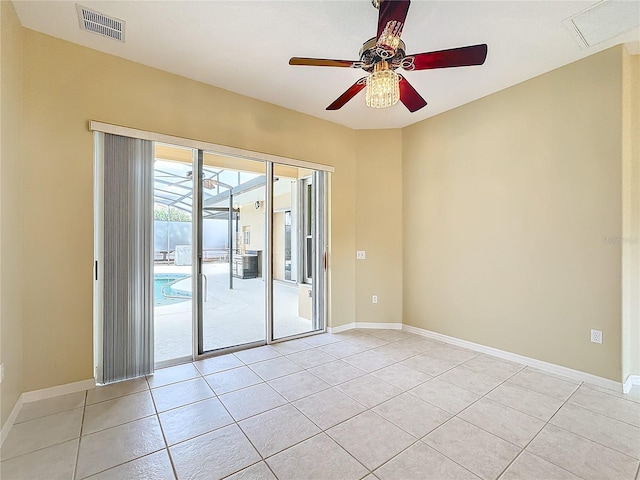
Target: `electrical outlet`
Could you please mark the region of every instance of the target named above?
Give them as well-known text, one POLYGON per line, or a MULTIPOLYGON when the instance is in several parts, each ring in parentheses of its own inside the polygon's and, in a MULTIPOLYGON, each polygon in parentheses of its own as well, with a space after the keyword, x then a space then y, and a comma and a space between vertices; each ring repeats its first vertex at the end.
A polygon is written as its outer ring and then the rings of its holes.
POLYGON ((365 251, 357 251, 357 256, 355 257, 359 260, 364 260, 366 258, 365 251))
POLYGON ((372 303, 376 304, 377 302, 378 304, 378 299, 377 295, 373 295, 372 298, 372 303))
POLYGON ((602 344, 603 336, 602 331, 592 329, 591 332, 591 342, 595 343, 602 344))
POLYGON ((0 382, 1 384, 4 378, 4 364, 1 364, 0 367, 0 382))

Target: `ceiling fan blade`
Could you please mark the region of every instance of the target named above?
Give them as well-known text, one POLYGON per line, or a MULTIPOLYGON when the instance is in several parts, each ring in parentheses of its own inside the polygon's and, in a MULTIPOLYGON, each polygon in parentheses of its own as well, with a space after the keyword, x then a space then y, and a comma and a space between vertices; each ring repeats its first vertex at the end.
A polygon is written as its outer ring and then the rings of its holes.
POLYGON ((366 77, 363 77, 357 81, 350 87, 339 97, 332 103, 325 110, 338 110, 343 106, 350 100, 366 86, 366 82, 365 81, 366 77))
POLYGON ((432 52, 408 55, 403 60, 403 67, 407 70, 421 70, 443 68, 478 65, 482 65, 485 61, 487 54, 487 44, 476 45, 432 52))
POLYGON ((400 94, 400 100, 407 108, 412 113, 422 108, 428 104, 415 89, 406 79, 406 78, 402 76, 399 84, 400 94))
POLYGON ((317 66, 340 67, 352 67, 356 68, 358 66, 356 61, 342 60, 322 59, 310 58, 296 57, 292 57, 289 61, 289 65, 317 66))
POLYGON ((399 37, 406 19, 410 3, 410 0, 380 0, 379 13, 377 36, 378 40, 390 22, 396 22, 389 25, 390 30, 396 30, 398 38, 399 37))

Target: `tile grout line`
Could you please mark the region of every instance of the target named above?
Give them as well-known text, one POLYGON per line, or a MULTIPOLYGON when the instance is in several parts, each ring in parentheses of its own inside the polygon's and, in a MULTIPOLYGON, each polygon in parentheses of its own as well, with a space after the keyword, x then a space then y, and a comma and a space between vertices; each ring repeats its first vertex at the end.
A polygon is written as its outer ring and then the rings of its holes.
POLYGON ((72 475, 72 479, 76 480, 79 460, 81 442, 82 440, 82 434, 84 426, 84 421, 87 403, 88 391, 85 391, 83 405, 83 410, 78 440, 78 444, 76 452, 76 456, 73 470, 72 475))

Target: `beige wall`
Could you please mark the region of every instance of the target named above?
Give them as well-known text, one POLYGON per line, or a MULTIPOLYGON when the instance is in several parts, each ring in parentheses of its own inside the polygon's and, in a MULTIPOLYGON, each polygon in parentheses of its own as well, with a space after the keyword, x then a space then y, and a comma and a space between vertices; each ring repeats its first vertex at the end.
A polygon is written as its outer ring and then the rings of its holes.
POLYGON ((607 243, 604 239, 621 237, 621 117, 622 47, 616 47, 412 126, 403 130, 404 162, 404 319, 408 324, 620 381, 621 377, 621 246, 615 242, 607 243), (589 343, 591 328, 603 330, 604 344, 589 343))
POLYGON ((354 227, 355 183, 354 132, 347 128, 72 44, 25 29, 25 89, 24 94, 26 147, 23 162, 25 169, 24 207, 25 271, 39 272, 30 278, 29 293, 38 292, 38 296, 30 296, 24 310, 24 391, 92 378, 92 340, 93 180, 92 137, 86 124, 91 119, 147 130, 332 165, 336 167, 333 182, 334 202, 341 206, 333 211, 332 280, 331 302, 333 310, 341 313, 332 319, 333 325, 355 321, 355 258, 355 231, 354 227), (41 248, 44 237, 48 248, 41 248))
POLYGON ((358 322, 402 323, 403 258, 402 253, 403 200, 402 185, 402 131, 397 130, 362 130, 356 132, 357 179, 356 198, 356 250, 365 250, 366 260, 356 260, 356 318, 358 322), (372 295, 378 295, 378 304, 372 304, 372 295))
POLYGON ((0 79, 0 242, 0 363, 4 364, 5 376, 0 387, 0 425, 4 425, 23 389, 22 332, 22 286, 24 269, 22 263, 22 219, 21 186, 23 176, 21 158, 22 89, 23 79, 22 50, 23 37, 21 28, 12 3, 4 1, 0 3, 0 57, 2 61, 0 79))
POLYGON ((623 221, 622 248, 623 270, 622 373, 622 381, 626 380, 629 375, 640 375, 640 209, 640 55, 631 56, 626 50, 622 48, 623 64, 622 106, 623 114, 623 221))

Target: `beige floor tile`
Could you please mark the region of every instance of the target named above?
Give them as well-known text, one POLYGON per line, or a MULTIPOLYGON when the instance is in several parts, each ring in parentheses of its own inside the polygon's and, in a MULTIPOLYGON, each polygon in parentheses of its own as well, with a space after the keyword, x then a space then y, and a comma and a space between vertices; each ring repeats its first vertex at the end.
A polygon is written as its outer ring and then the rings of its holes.
POLYGON ((508 379, 507 382, 562 400, 567 400, 576 389, 577 385, 550 375, 547 375, 527 367, 508 379))
POLYGON ((65 442, 79 437, 82 420, 83 408, 76 409, 42 417, 14 425, 11 429, 9 434, 4 442, 0 451, 0 459, 5 460, 22 455, 57 444, 65 442))
POLYGON ((170 453, 176 469, 178 479, 203 480, 219 479, 243 469, 261 459, 258 453, 247 439, 238 426, 234 424, 170 447, 170 453))
POLYGON ((344 340, 338 336, 330 334, 319 334, 321 335, 316 335, 305 337, 305 341, 315 347, 323 346, 326 345, 344 340))
POLYGON ((228 425, 234 422, 233 419, 217 398, 211 398, 181 407, 159 414, 159 418, 168 444, 172 445, 228 425))
POLYGON ((426 402, 415 396, 408 393, 404 393, 373 408, 374 412, 383 417, 417 438, 420 438, 427 434, 449 419, 453 415, 426 402))
POLYGON ((87 435, 108 428, 155 414, 156 412, 150 391, 144 391, 132 394, 87 406, 84 415, 82 434, 87 435))
POLYGON ((577 476, 524 450, 519 457, 511 464, 499 480, 539 480, 543 479, 554 480, 581 480, 577 476))
POLYGON ((638 461, 628 456, 603 446, 597 443, 551 425, 547 425, 530 444, 527 448, 528 451, 586 480, 634 480, 638 467, 638 461))
POLYGON ((325 434, 322 433, 267 459, 266 462, 276 475, 279 480, 327 480, 331 479, 350 480, 359 480, 367 474, 367 470, 349 454, 325 434))
POLYGON ((453 414, 458 413, 480 398, 480 395, 440 380, 438 378, 434 378, 408 391, 412 394, 432 404, 453 414))
POLYGON ((365 372, 357 368, 352 366, 345 362, 340 360, 338 360, 324 364, 308 369, 309 372, 317 376, 330 385, 337 385, 348 381, 363 375, 365 375, 365 372))
POLYGON ((388 341, 373 336, 367 335, 362 335, 354 337, 346 338, 346 341, 355 345, 368 349, 372 349, 389 343, 388 341))
POLYGON ((435 347, 435 346, 420 338, 414 337, 402 340, 386 345, 391 349, 406 353, 403 355, 394 354, 390 356, 397 361, 401 361, 407 358, 421 354, 435 347))
POLYGON ((78 480, 160 450, 165 449, 165 444, 157 417, 152 416, 104 430, 82 437, 80 443, 76 476, 78 480))
POLYGON ((439 375, 455 367, 460 363, 453 361, 430 356, 425 354, 421 354, 407 359, 401 362, 402 365, 409 367, 427 374, 433 376, 439 375))
POLYGON ((86 405, 89 405, 103 401, 110 400, 122 396, 147 390, 150 388, 146 378, 143 377, 110 384, 96 387, 87 391, 86 405))
POLYGON ((620 398, 636 403, 640 403, 640 386, 636 385, 632 386, 631 392, 625 393, 622 390, 622 388, 616 389, 607 388, 599 385, 590 384, 585 382, 580 388, 586 388, 611 395, 620 398))
POLYGON ((444 373, 437 378, 465 389, 473 392, 479 395, 484 395, 502 383, 502 380, 486 375, 464 367, 465 366, 458 366, 444 373))
POLYGON ((167 450, 164 449, 159 451, 131 461, 89 477, 88 480, 172 480, 176 480, 167 450))
POLYGON ((326 431, 334 440, 370 470, 376 469, 416 441, 415 438, 380 416, 370 411, 367 411, 340 424, 326 431))
POLYGON ((574 404, 566 403, 549 422, 554 425, 596 442, 600 444, 640 460, 640 428, 591 411, 574 404))
POLYGON ((270 346, 266 345, 265 346, 257 347, 244 350, 234 353, 234 355, 246 364, 254 363, 266 360, 273 358, 276 358, 281 356, 279 352, 270 346))
POLYGON ((4 461, 0 462, 0 477, 4 480, 70 480, 73 476, 76 460, 79 439, 76 439, 61 443, 4 461))
POLYGON ((402 393, 401 389, 379 379, 370 374, 353 379, 340 385, 336 388, 348 395, 358 402, 369 408, 371 408, 402 393))
POLYGON ((312 394, 316 393, 325 389, 330 388, 330 385, 314 375, 306 371, 296 373, 278 378, 267 383, 290 402, 291 402, 312 394))
POLYGON ((320 350, 339 359, 365 351, 368 348, 346 341, 337 342, 319 347, 317 348, 320 350))
POLYGON ((383 368, 372 373, 372 375, 380 379, 405 391, 415 387, 431 379, 432 377, 424 373, 401 364, 397 363, 384 368, 383 368))
POLYGON ((302 339, 297 339, 273 344, 270 346, 282 355, 287 355, 310 349, 315 347, 302 339))
POLYGON ((293 405, 297 408, 323 430, 330 428, 366 410, 365 407, 354 400, 337 389, 337 387, 334 387, 306 397, 294 402, 293 405))
POLYGON ((480 352, 473 351, 468 349, 447 344, 441 346, 427 351, 425 355, 460 364, 478 356, 480 352))
POLYGON ((415 336, 411 334, 398 330, 392 329, 370 329, 369 335, 385 340, 389 342, 395 342, 411 338, 415 338, 415 336))
POLYGON ((239 426, 245 433, 253 445, 264 458, 268 457, 305 440, 321 432, 319 428, 291 405, 285 405, 239 422, 239 426))
POLYGON ((192 379, 197 378, 201 376, 199 370, 195 367, 193 363, 184 364, 155 370, 154 375, 147 375, 147 380, 151 388, 155 388, 192 379))
POLYGON ((531 416, 508 407, 488 399, 482 398, 462 412, 457 416, 464 420, 518 446, 524 448, 544 426, 545 422, 531 416))
POLYGON ((286 400, 267 384, 262 383, 229 393, 220 396, 219 398, 231 415, 238 421, 285 404, 286 400))
POLYGON ((204 379, 218 396, 219 395, 260 383, 264 381, 252 370, 248 366, 243 366, 205 376, 204 379))
POLYGON ((224 480, 277 480, 265 462, 262 461, 244 469, 239 472, 228 477, 224 480))
POLYGON ((444 345, 443 343, 435 340, 423 337, 417 336, 413 336, 413 337, 397 342, 401 346, 409 348, 413 351, 416 351, 420 353, 423 353, 434 348, 440 347, 444 345))
POLYGON ((520 452, 519 448, 469 423, 454 417, 443 425, 425 437, 422 441, 465 468, 484 479, 495 479, 511 462, 520 452))
POLYGON ((251 364, 250 368, 264 380, 267 381, 303 370, 300 366, 285 357, 279 357, 273 359, 251 364))
POLYGON ((157 388, 151 390, 157 411, 161 412, 165 411, 202 400, 213 397, 214 393, 207 383, 202 377, 193 379, 157 388))
POLYGON ((294 354, 287 355, 286 357, 303 368, 308 369, 334 361, 336 358, 315 348, 309 350, 305 350, 294 354))
POLYGON ((63 395, 23 404, 17 417, 14 424, 22 423, 22 422, 49 415, 71 410, 78 408, 83 407, 85 403, 86 391, 82 391, 63 395))
POLYGON ((391 360, 395 362, 400 362, 405 360, 416 355, 420 354, 421 352, 414 349, 407 349, 399 345, 398 342, 393 342, 376 348, 371 351, 383 355, 391 360))
POLYGON ((243 362, 233 354, 227 354, 219 356, 212 357, 194 362, 194 364, 203 376, 239 367, 244 366, 243 362))
POLYGON ((390 365, 394 364, 394 361, 382 355, 369 350, 341 359, 345 362, 365 372, 370 373, 390 365))
POLYGON ((478 477, 422 442, 418 442, 392 459, 374 472, 379 479, 384 480, 415 479, 430 478, 440 480, 478 480, 478 477))
POLYGON ((489 355, 482 354, 464 363, 463 366, 480 373, 494 377, 501 380, 506 380, 524 368, 526 366, 523 365, 497 358, 489 355))
POLYGON ((564 401, 519 386, 508 382, 506 382, 487 394, 486 398, 510 407, 544 421, 548 421, 557 411, 562 405, 564 401))
POLYGON ((582 386, 571 396, 568 402, 611 417, 638 427, 640 427, 640 404, 626 399, 629 397, 620 397, 582 386))

